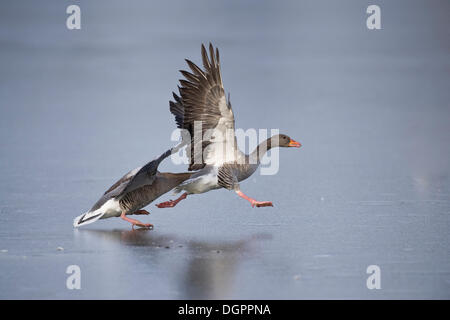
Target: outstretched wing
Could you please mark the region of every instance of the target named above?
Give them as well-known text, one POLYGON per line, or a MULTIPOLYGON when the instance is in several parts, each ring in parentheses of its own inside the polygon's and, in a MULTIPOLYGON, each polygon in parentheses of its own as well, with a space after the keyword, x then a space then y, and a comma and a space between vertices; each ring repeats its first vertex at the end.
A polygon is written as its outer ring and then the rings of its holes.
POLYGON ((188 59, 186 61, 192 72, 180 71, 186 79, 180 80, 179 95, 173 93, 175 101, 170 101, 170 111, 174 114, 178 128, 189 130, 191 138, 190 149, 190 163, 189 170, 197 170, 202 168, 207 164, 218 165, 235 160, 236 141, 234 132, 235 124, 233 112, 230 104, 226 98, 221 77, 219 51, 209 44, 209 56, 203 44, 201 49, 204 71, 188 59))
POLYGON ((94 205, 89 212, 94 211, 98 209, 105 203, 110 199, 115 198, 139 188, 145 185, 151 185, 155 179, 155 175, 156 175, 159 164, 172 153, 173 149, 170 149, 164 153, 156 159, 149 162, 142 167, 134 169, 126 174, 106 191, 104 194, 94 205))
POLYGON ((128 193, 145 185, 151 185, 155 179, 155 175, 156 175, 159 164, 172 153, 172 149, 170 149, 154 160, 149 162, 145 165, 137 172, 126 186, 122 192, 123 194, 128 193))

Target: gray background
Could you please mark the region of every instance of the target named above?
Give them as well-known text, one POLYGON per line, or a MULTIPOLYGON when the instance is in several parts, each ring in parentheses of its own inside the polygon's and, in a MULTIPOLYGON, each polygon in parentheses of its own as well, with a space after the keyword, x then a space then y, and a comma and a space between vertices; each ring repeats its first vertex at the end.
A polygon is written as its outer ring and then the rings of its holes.
MULTIPOLYGON (((353 298, 450 298, 449 218, 450 206, 449 1, 44 1, 14 1, 0 2, 0 251, 0 298, 88 299, 95 298, 248 298, 252 299, 353 298), (130 231, 130 225, 119 219, 104 220, 79 230, 72 229, 72 218, 86 211, 113 182, 129 170, 143 164, 168 148, 174 122, 167 105, 187 58, 200 63, 200 44, 211 41, 220 48, 224 83, 231 95, 238 128, 278 128, 303 144, 302 149, 280 149, 280 172, 274 176, 254 175, 242 184, 243 191, 259 200, 273 200, 274 208, 251 208, 248 203, 225 189, 191 197, 172 209, 147 208, 153 213, 141 220, 155 224, 155 231, 130 231), (67 5, 79 4, 82 12, 82 29, 71 31, 65 27, 67 5), (366 28, 366 8, 370 3, 381 6, 382 30, 371 31, 366 28), (78 264, 82 271, 82 290, 66 290, 67 265, 78 264), (372 264, 381 266, 381 290, 366 289, 366 267, 372 264)), ((166 161, 160 169, 178 171, 187 169, 166 161)), ((167 193, 159 201, 172 197, 167 193)))

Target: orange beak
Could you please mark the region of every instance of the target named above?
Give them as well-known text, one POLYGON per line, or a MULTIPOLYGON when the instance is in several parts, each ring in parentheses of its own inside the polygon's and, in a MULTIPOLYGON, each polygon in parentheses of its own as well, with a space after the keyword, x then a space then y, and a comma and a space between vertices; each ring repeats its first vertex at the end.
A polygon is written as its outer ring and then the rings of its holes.
POLYGON ((297 147, 297 148, 301 147, 301 144, 300 143, 296 141, 291 139, 288 146, 291 147, 297 147))

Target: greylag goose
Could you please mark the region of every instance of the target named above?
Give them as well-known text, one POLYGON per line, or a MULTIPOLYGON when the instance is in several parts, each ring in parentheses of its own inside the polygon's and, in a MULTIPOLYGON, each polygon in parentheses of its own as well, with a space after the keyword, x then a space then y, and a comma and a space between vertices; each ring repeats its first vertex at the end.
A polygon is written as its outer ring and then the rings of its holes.
POLYGON ((135 219, 129 218, 128 215, 148 215, 150 212, 140 209, 146 206, 161 195, 172 189, 190 177, 192 173, 162 173, 157 170, 159 164, 180 146, 167 151, 155 160, 149 162, 142 167, 132 170, 111 186, 89 211, 75 218, 72 226, 77 227, 95 222, 99 219, 104 219, 112 217, 119 217, 131 223, 133 229, 135 225, 146 228, 152 228, 153 224, 143 223, 135 219))
POLYGON ((253 174, 260 164, 260 160, 269 149, 276 147, 301 147, 300 143, 283 134, 276 135, 263 142, 250 154, 246 155, 237 148, 235 133, 235 121, 230 101, 226 99, 220 68, 219 51, 209 44, 209 57, 204 45, 200 46, 204 70, 202 70, 190 60, 186 61, 192 72, 180 70, 185 79, 180 80, 179 95, 173 93, 174 101, 170 101, 170 111, 174 115, 178 128, 186 130, 190 135, 190 148, 188 145, 188 155, 190 159, 189 171, 194 171, 191 177, 175 188, 176 193, 185 191, 178 199, 156 204, 159 208, 172 207, 188 195, 203 193, 215 189, 224 188, 235 191, 239 196, 249 201, 252 207, 274 206, 271 201, 258 201, 245 195, 240 189, 239 183, 253 174))

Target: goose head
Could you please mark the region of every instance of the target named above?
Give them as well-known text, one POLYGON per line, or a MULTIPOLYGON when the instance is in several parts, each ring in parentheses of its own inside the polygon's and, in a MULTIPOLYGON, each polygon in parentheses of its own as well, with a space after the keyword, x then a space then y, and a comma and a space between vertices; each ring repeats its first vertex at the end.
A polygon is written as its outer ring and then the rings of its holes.
POLYGON ((298 142, 294 140, 288 136, 284 134, 279 134, 270 138, 271 142, 271 147, 297 147, 297 148, 301 147, 301 143, 298 142))

